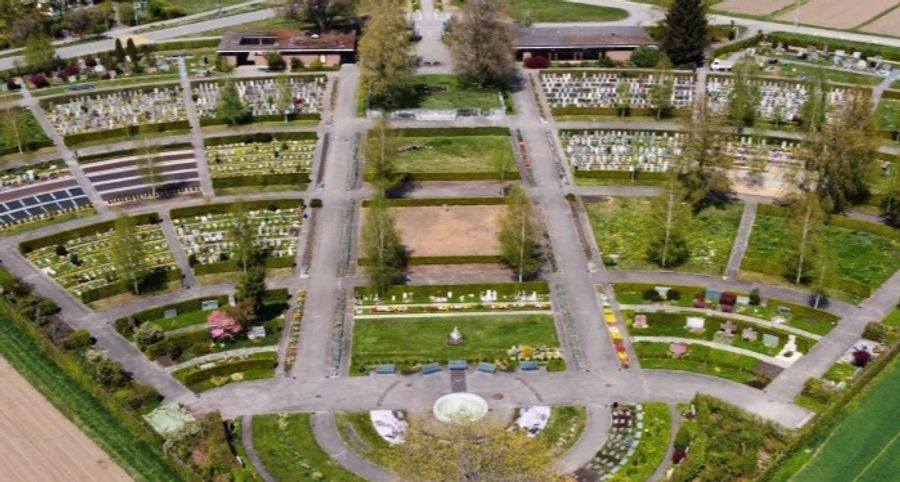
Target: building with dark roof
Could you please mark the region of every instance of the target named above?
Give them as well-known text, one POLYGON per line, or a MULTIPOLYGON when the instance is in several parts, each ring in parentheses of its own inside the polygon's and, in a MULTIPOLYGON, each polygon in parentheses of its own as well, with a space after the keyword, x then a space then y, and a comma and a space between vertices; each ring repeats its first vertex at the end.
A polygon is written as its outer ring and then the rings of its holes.
POLYGON ((533 27, 516 26, 516 58, 520 60, 537 55, 543 56, 552 61, 569 61, 596 60, 607 55, 615 60, 626 60, 638 46, 657 44, 643 27, 634 27, 596 26, 592 27, 572 26, 533 27))
POLYGON ((289 65, 292 58, 298 58, 306 65, 316 60, 327 66, 355 62, 355 57, 357 36, 355 31, 342 32, 332 31, 319 34, 296 31, 281 30, 264 32, 255 31, 251 32, 244 31, 228 32, 224 34, 217 50, 218 54, 226 58, 233 66, 252 65, 263 67, 269 65, 265 56, 272 52, 278 52, 289 65))

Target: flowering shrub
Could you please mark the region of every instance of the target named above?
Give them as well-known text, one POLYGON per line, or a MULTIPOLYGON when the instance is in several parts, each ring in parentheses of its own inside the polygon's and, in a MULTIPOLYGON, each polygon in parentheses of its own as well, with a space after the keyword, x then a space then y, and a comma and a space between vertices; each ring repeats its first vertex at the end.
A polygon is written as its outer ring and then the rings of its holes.
POLYGON ((545 57, 541 56, 532 56, 524 60, 524 67, 532 69, 543 69, 548 68, 550 64, 549 60, 545 57))
POLYGON ((223 339, 229 339, 243 330, 240 323, 223 311, 214 311, 208 316, 207 321, 210 331, 211 337, 216 340, 223 339))
POLYGON ((38 73, 31 76, 30 81, 34 87, 38 89, 46 87, 50 84, 47 79, 42 73, 38 73))

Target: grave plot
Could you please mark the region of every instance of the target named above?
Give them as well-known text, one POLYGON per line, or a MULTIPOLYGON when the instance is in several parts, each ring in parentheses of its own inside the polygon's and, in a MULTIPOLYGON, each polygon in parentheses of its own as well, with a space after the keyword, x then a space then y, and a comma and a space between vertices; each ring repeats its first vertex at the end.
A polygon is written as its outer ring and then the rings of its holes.
MULTIPOLYGON (((855 301, 868 297, 900 267, 900 231, 883 225, 868 223, 840 216, 832 216, 823 233, 823 242, 829 253, 832 264, 829 268, 833 274, 823 281, 827 289, 842 297, 855 301)), ((790 255, 793 251, 789 225, 791 221, 787 210, 771 206, 760 206, 745 256, 741 264, 741 271, 773 276, 786 282, 795 280, 788 271, 790 255)))
MULTIPOLYGON (((112 255, 110 251, 116 234, 113 221, 109 221, 24 242, 19 246, 24 255, 39 269, 73 295, 86 303, 128 291, 119 281, 112 255)), ((177 267, 155 214, 136 216, 137 226, 136 230, 143 254, 141 266, 147 274, 145 288, 151 289, 171 280, 180 279, 181 274, 177 267)))
MULTIPOLYGON (((653 216, 651 198, 635 197, 602 197, 585 199, 585 207, 604 262, 609 268, 631 270, 654 270, 660 267, 648 259, 648 251, 656 233, 657 223, 653 216)), ((671 269, 717 275, 721 275, 725 270, 743 210, 743 204, 735 203, 723 208, 707 207, 692 217, 681 227, 690 255, 684 263, 671 269)))
POLYGON ((685 111, 691 107, 694 101, 695 79, 694 74, 682 73, 672 75, 668 74, 607 70, 583 70, 579 71, 546 71, 541 73, 541 83, 550 108, 554 115, 616 115, 617 104, 621 104, 619 97, 624 94, 620 85, 627 85, 627 104, 632 110, 632 115, 656 115, 651 111, 653 107, 652 94, 653 86, 668 81, 672 82, 671 106, 677 111, 685 111))
POLYGON ((314 159, 316 139, 315 133, 284 133, 282 134, 259 134, 251 136, 234 136, 211 138, 206 139, 206 156, 214 188, 221 189, 250 186, 258 187, 281 186, 288 188, 302 187, 310 182, 310 175, 314 159))
MULTIPOLYGON (((235 242, 231 230, 241 206, 236 203, 192 207, 172 210, 171 214, 179 240, 196 275, 235 271, 242 269, 234 259, 235 242)), ((301 200, 276 200, 243 203, 251 223, 255 226, 254 246, 264 256, 266 266, 270 268, 292 267, 298 246, 304 208, 301 200)))
MULTIPOLYGON (((318 119, 323 107, 327 77, 320 75, 308 75, 237 80, 235 84, 241 101, 249 110, 254 121, 278 121, 301 118, 318 119), (281 87, 279 82, 284 82, 285 87, 281 87), (287 99, 280 98, 287 94, 287 99)), ((204 125, 219 123, 219 115, 217 111, 221 84, 217 82, 198 82, 192 88, 192 94, 198 114, 201 118, 215 120, 211 122, 204 122, 204 125)))
POLYGON ((180 88, 176 85, 168 85, 106 92, 91 94, 55 97, 41 103, 51 123, 58 133, 66 138, 67 143, 76 143, 83 140, 100 137, 79 135, 107 131, 104 136, 112 137, 135 133, 144 125, 150 125, 157 132, 175 129, 184 129, 188 127, 184 99, 180 88))
MULTIPOLYGON (((673 168, 682 152, 687 139, 687 133, 667 131, 621 130, 560 130, 559 137, 569 165, 574 171, 576 182, 585 184, 625 182, 653 183, 663 180, 662 174, 673 168)), ((737 168, 758 164, 763 167, 795 164, 799 143, 793 140, 747 136, 733 136, 724 148, 737 168)))
POLYGON ((709 375, 726 379, 761 389, 783 370, 782 368, 762 361, 750 356, 717 349, 708 346, 678 342, 636 341, 632 345, 642 369, 658 369, 684 371, 709 375))
MULTIPOLYGON (((808 87, 805 83, 793 81, 759 78, 750 81, 759 86, 761 95, 760 103, 756 111, 757 118, 773 121, 777 120, 783 123, 796 121, 800 119, 803 107, 809 96, 808 87)), ((706 87, 706 96, 708 104, 717 112, 724 112, 728 107, 730 93, 733 87, 734 78, 717 74, 708 76, 706 87)), ((859 88, 833 86, 829 92, 827 98, 828 106, 838 106, 848 101, 859 88)))
POLYGON ((82 169, 103 200, 111 204, 116 204, 148 199, 162 198, 198 192, 200 187, 199 173, 193 149, 189 144, 182 146, 175 145, 165 146, 166 150, 147 153, 134 150, 81 158, 82 169))
MULTIPOLYGON (((494 180, 506 180, 517 179, 519 175, 510 143, 509 130, 504 128, 469 128, 429 129, 402 129, 391 131, 391 138, 388 143, 394 153, 392 157, 395 171, 412 181, 494 180)), ((374 175, 373 163, 367 163, 366 180, 372 180, 374 175)))
POLYGON ((86 195, 71 175, 66 165, 58 160, 5 171, 0 176, 0 233, 7 234, 49 223, 61 222, 95 213, 86 195))
POLYGON ((671 419, 667 404, 660 402, 651 402, 646 404, 630 405, 620 405, 612 409, 611 425, 606 443, 585 466, 576 471, 575 475, 579 481, 622 480, 647 480, 652 474, 665 456, 670 437, 671 419))
MULTIPOLYGON (((502 198, 483 198, 479 199, 424 199, 404 200, 389 202, 389 209, 409 255, 412 264, 500 263, 500 247, 497 237, 500 227, 500 220, 505 210, 502 198)), ((364 225, 367 210, 364 204, 360 226, 364 225)))
POLYGON ((355 303, 354 316, 358 318, 363 317, 386 316, 403 313, 493 312, 549 311, 551 308, 549 287, 546 282, 529 282, 518 284, 450 285, 406 286, 394 286, 381 298, 366 287, 355 287, 355 303))

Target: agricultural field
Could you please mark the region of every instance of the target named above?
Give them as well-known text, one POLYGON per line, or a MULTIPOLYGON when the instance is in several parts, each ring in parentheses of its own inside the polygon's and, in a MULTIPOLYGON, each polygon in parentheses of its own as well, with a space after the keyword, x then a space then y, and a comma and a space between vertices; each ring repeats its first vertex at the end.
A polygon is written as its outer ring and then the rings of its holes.
POLYGON ((900 470, 900 405, 896 400, 896 395, 900 390, 900 359, 895 359, 885 370, 883 376, 864 392, 824 443, 802 469, 791 479, 800 482, 876 481, 891 480, 900 470))
POLYGON ((865 32, 893 36, 900 36, 900 29, 898 29, 898 25, 900 25, 900 8, 895 8, 893 10, 868 23, 860 28, 860 30, 865 32))
POLYGON ((253 417, 253 445, 267 470, 280 482, 304 482, 310 480, 327 480, 333 482, 362 482, 362 479, 347 471, 336 462, 332 460, 316 441, 312 430, 311 417, 308 413, 259 415, 253 417))
POLYGON ((759 16, 764 16, 795 4, 795 0, 725 0, 714 4, 714 9, 718 11, 748 15, 759 16))
POLYGON ((314 159, 316 140, 314 136, 306 139, 283 139, 279 136, 263 135, 258 139, 234 139, 233 143, 229 137, 222 141, 207 139, 206 156, 213 185, 222 194, 230 188, 250 186, 256 188, 279 186, 285 188, 301 188, 309 183, 309 177, 314 159))
MULTIPOLYGON (((800 6, 800 23, 805 24, 837 29, 851 29, 862 24, 897 5, 897 0, 869 0, 857 2, 836 2, 832 0, 811 0, 800 6)), ((794 9, 790 9, 775 19, 786 22, 794 22, 796 15, 794 9)))
MULTIPOLYGON (((459 135, 451 129, 443 129, 448 135, 418 135, 415 129, 399 131, 393 139, 393 167, 396 172, 406 175, 413 180, 461 180, 500 179, 502 169, 504 179, 518 178, 518 173, 508 135, 459 135)), ((372 175, 374 168, 370 164, 367 168, 367 177, 372 175)), ((436 132, 428 128, 427 133, 436 132)))
MULTIPOLYGON (((600 250, 607 265, 626 270, 638 269, 642 270, 659 269, 647 259, 647 251, 652 240, 652 232, 656 229, 651 210, 651 198, 604 197, 596 199, 586 199, 586 210, 600 250)), ((691 254, 687 261, 675 270, 718 275, 724 271, 730 254, 744 205, 738 203, 729 205, 723 209, 712 207, 706 208, 691 219, 682 229, 691 254)))
POLYGON ((558 349, 559 345, 553 318, 547 315, 509 315, 499 316, 407 317, 400 318, 380 317, 376 319, 357 319, 353 330, 352 357, 351 365, 355 370, 370 367, 379 363, 415 364, 436 361, 444 363, 449 359, 478 360, 488 361, 505 360, 509 357, 508 351, 514 346, 525 345, 558 349), (447 338, 456 326, 465 338, 465 343, 458 346, 448 345, 447 338))

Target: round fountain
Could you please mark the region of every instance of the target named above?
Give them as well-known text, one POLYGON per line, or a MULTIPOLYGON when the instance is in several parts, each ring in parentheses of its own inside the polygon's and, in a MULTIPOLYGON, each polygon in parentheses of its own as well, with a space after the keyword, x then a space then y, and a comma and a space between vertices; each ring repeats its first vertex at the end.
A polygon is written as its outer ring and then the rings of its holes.
POLYGON ((489 408, 487 402, 481 397, 471 393, 460 392, 449 394, 441 397, 433 404, 433 414, 436 419, 444 423, 460 423, 471 422, 479 420, 486 416, 489 408))

